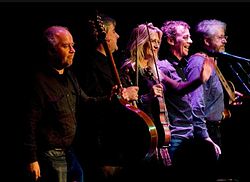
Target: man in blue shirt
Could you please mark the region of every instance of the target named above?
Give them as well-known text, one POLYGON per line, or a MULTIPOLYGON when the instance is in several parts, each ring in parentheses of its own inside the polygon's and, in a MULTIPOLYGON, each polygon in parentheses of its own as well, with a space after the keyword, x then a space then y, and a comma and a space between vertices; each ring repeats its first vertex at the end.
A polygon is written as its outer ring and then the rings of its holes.
MULTIPOLYGON (((210 75, 206 78, 206 65, 202 63, 202 68, 197 76, 190 81, 188 81, 185 73, 187 61, 185 58, 188 54, 190 45, 192 44, 191 36, 189 31, 190 27, 186 22, 180 21, 166 21, 161 29, 163 31, 165 39, 161 42, 168 46, 168 50, 166 59, 158 62, 159 69, 165 75, 178 82, 178 83, 175 87, 171 87, 166 83, 164 79, 162 81, 166 87, 165 97, 169 115, 171 134, 171 139, 169 151, 173 164, 173 173, 174 177, 177 181, 184 180, 201 181, 201 179, 195 175, 200 172, 200 176, 207 173, 207 169, 211 169, 209 166, 213 165, 216 158, 221 152, 219 146, 214 143, 209 136, 204 119, 195 115, 194 111, 191 104, 192 97, 190 93, 207 80, 210 75), (196 171, 196 173, 192 174, 193 173, 189 170, 196 171)), ((210 181, 210 178, 206 179, 210 181)), ((204 182, 204 177, 202 179, 204 182)))

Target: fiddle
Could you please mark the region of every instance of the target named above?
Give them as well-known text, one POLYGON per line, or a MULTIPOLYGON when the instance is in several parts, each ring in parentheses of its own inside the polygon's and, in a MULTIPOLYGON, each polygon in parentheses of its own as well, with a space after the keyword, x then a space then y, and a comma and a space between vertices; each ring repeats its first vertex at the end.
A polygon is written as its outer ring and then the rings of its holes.
MULTIPOLYGON (((171 138, 171 133, 169 127, 169 120, 166 106, 165 101, 164 94, 162 94, 162 97, 158 96, 157 97, 158 102, 159 106, 159 113, 158 118, 160 123, 162 127, 160 128, 158 128, 159 142, 158 140, 159 146, 168 146, 170 142, 171 138)), ((159 82, 156 78, 152 72, 150 67, 144 68, 145 74, 150 80, 154 81, 155 84, 159 84, 159 82)))
MULTIPOLYGON (((157 97, 159 105, 159 120, 161 124, 162 128, 162 132, 160 131, 158 131, 159 139, 159 145, 162 146, 168 146, 170 142, 171 138, 171 134, 169 126, 170 125, 168 116, 167 109, 165 102, 164 94, 162 94, 162 97, 157 97)), ((145 73, 148 74, 149 78, 155 81, 156 84, 160 84, 161 83, 160 79, 159 72, 156 62, 156 58, 155 57, 151 40, 149 30, 147 23, 146 26, 149 39, 149 42, 153 57, 154 65, 156 73, 156 77, 148 66, 145 71, 145 73)))

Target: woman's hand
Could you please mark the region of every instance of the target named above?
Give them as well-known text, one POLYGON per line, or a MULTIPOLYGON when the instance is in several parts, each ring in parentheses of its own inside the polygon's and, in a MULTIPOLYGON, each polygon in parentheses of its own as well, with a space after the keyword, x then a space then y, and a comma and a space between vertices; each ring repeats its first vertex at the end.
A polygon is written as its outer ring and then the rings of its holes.
POLYGON ((151 94, 155 97, 163 97, 163 88, 162 84, 157 84, 153 85, 153 86, 151 90, 151 94))

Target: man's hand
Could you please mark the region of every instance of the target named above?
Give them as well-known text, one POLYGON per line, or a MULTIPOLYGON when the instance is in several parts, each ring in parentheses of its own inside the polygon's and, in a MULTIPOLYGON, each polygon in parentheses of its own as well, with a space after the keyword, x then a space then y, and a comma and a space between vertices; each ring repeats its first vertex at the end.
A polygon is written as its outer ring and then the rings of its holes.
POLYGON ((220 154, 221 154, 221 150, 219 146, 215 143, 214 143, 210 137, 206 138, 205 140, 213 144, 217 158, 219 158, 220 154))
POLYGON ((137 86, 129 86, 131 87, 123 88, 122 87, 121 94, 122 98, 128 101, 134 101, 138 100, 138 95, 139 87, 137 86))
POLYGON ((32 178, 35 179, 36 182, 41 176, 40 171, 40 167, 38 161, 36 161, 27 165, 29 166, 27 167, 28 171, 30 174, 31 176, 32 174, 32 178))
POLYGON ((243 94, 237 91, 234 91, 235 95, 235 99, 231 104, 231 105, 238 106, 242 105, 242 100, 241 99, 243 96, 243 94))
POLYGON ((202 82, 205 83, 210 77, 214 68, 214 63, 215 65, 214 59, 215 58, 206 56, 203 64, 202 70, 200 75, 201 77, 202 82))

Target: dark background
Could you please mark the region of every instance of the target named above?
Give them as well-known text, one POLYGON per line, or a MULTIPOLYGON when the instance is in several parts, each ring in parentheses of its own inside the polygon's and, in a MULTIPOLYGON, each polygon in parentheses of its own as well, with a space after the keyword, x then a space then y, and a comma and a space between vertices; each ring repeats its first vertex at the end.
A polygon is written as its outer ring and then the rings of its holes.
MULTIPOLYGON (((2 107, 2 136, 2 151, 4 151, 3 160, 9 161, 3 164, 7 176, 10 181, 15 181, 20 178, 22 172, 21 167, 22 160, 21 145, 21 123, 25 98, 25 89, 28 85, 30 73, 40 60, 40 41, 44 29, 51 25, 60 25, 67 26, 73 34, 77 52, 74 62, 83 61, 85 56, 88 52, 89 45, 86 33, 87 20, 94 15, 95 10, 109 15, 117 20, 117 33, 121 36, 118 41, 119 49, 115 56, 116 61, 123 56, 123 52, 132 29, 140 23, 151 22, 156 26, 160 27, 165 20, 184 20, 193 28, 201 19, 218 19, 227 23, 227 33, 229 37, 226 50, 230 53, 244 57, 250 58, 250 53, 249 48, 250 38, 249 21, 250 3, 224 2, 164 2, 150 3, 142 2, 122 2, 118 3, 112 2, 78 2, 72 3, 26 2, 21 3, 15 2, 10 3, 0 3, 0 36, 1 50, 0 55, 1 73, 2 107)), ((248 124, 249 120, 242 117, 248 118, 249 104, 246 104, 236 109, 234 121, 228 121, 225 132, 227 137, 226 139, 227 147, 226 146, 227 163, 226 168, 220 170, 236 176, 243 176, 243 169, 242 165, 249 165, 248 158, 249 147, 248 124)))

